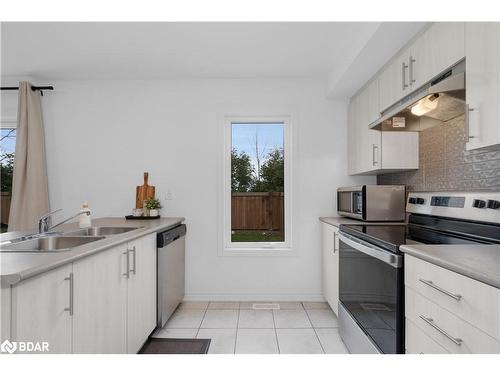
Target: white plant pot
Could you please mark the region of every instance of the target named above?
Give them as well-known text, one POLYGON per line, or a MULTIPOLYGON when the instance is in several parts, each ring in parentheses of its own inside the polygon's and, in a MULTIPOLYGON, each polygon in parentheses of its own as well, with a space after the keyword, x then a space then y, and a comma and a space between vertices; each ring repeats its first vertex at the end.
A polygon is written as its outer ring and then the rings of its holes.
POLYGON ((159 214, 159 210, 157 209, 152 209, 150 210, 149 211, 149 216, 158 216, 159 214))

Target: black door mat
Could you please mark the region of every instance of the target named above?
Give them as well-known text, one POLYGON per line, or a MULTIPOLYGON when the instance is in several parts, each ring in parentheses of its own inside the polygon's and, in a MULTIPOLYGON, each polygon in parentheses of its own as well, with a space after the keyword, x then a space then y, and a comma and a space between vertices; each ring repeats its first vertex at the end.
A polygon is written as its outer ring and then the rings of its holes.
POLYGON ((140 350, 138 354, 207 354, 210 344, 211 339, 190 339, 168 338, 149 338, 140 350))

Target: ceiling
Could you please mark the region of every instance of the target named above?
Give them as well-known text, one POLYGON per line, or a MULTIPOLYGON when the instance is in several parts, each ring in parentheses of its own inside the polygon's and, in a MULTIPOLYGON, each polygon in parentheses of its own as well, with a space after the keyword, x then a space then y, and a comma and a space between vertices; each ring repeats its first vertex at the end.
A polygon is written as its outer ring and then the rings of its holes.
MULTIPOLYGON (((356 22, 238 23, 121 23, 116 22, 94 23, 59 23, 47 22, 43 23, 2 23, 1 34, 1 76, 26 76, 49 79, 179 79, 202 78, 288 78, 323 77, 334 76, 338 80, 378 31, 382 23, 370 22, 354 23, 356 22)), ((405 30, 419 28, 419 23, 391 23, 406 36, 405 30)), ((382 42, 396 48, 391 54, 401 47, 401 41, 393 42, 386 40, 382 42)))

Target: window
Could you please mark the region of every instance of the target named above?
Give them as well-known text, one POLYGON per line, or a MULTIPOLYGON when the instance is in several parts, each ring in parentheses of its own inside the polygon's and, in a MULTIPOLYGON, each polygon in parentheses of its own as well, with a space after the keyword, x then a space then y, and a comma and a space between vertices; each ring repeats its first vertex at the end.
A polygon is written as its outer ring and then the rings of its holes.
POLYGON ((268 250, 288 248, 290 244, 290 212, 289 205, 290 187, 289 180, 290 148, 288 139, 289 135, 289 121, 285 118, 250 119, 246 118, 227 119, 226 127, 226 148, 225 159, 226 171, 224 180, 225 188, 225 248, 232 250, 268 250))
POLYGON ((0 199, 1 213, 1 232, 7 231, 8 221, 9 216, 12 186, 12 181, 14 158, 16 135, 16 128, 1 128, 0 150, 1 186, 1 195, 0 199))

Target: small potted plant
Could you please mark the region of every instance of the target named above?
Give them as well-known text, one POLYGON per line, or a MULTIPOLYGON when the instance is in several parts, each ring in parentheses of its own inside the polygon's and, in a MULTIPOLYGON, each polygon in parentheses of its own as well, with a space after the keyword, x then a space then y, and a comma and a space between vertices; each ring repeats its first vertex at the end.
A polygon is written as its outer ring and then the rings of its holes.
POLYGON ((155 198, 149 198, 144 201, 144 205, 145 207, 149 212, 149 216, 158 216, 159 214, 159 209, 162 209, 159 199, 155 198))

